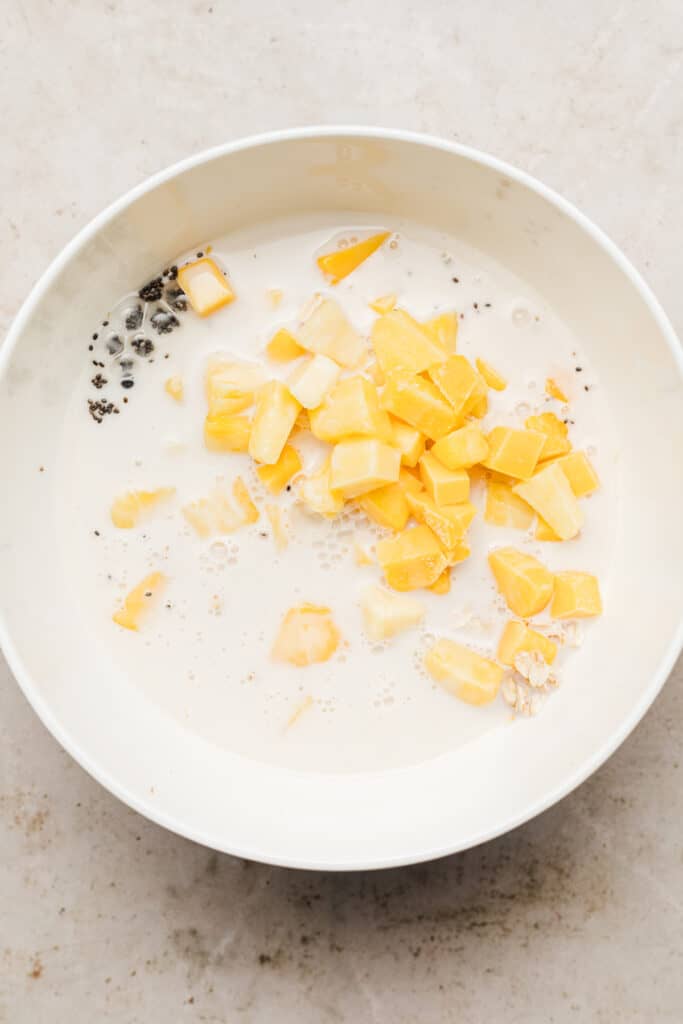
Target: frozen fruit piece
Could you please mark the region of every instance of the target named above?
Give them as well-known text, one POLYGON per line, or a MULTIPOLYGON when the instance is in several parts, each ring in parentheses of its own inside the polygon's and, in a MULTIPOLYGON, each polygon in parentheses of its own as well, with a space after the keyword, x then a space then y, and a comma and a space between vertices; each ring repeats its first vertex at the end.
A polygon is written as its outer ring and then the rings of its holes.
POLYGON ((199 499, 186 505, 182 511, 186 519, 199 535, 204 538, 217 534, 230 533, 258 519, 258 511, 253 504, 245 485, 238 477, 232 486, 232 500, 224 483, 219 481, 206 498, 199 499), (233 500, 237 503, 238 509, 234 508, 233 500))
POLYGON ((304 667, 316 663, 327 661, 335 652, 340 642, 340 634, 335 624, 329 608, 306 603, 290 608, 283 618, 271 653, 276 660, 284 661, 299 667, 304 667))
POLYGON ((553 618, 562 619, 571 619, 602 615, 602 605, 598 580, 594 575, 582 572, 561 572, 555 574, 553 598, 551 606, 551 614, 553 618))
POLYGON ((569 540, 578 534, 583 524, 583 514, 566 476, 557 463, 552 463, 541 469, 529 480, 514 487, 514 491, 528 503, 562 540, 569 540))
POLYGON ((484 517, 485 521, 495 525, 511 528, 526 530, 530 528, 534 518, 534 511, 522 498, 515 494, 510 484, 494 479, 490 479, 487 484, 486 504, 484 517))
POLYGON ((330 487, 330 457, 324 463, 315 473, 302 478, 298 481, 298 495, 301 502, 312 512, 327 518, 335 518, 341 511, 344 504, 344 497, 330 487))
POLYGON ((390 232, 381 232, 354 244, 317 257, 318 266, 332 284, 336 285, 356 269, 362 263, 378 250, 390 235, 390 232))
POLYGON ((253 404, 256 393, 266 380, 263 368, 255 364, 226 359, 221 356, 214 356, 209 361, 206 373, 206 392, 209 415, 239 413, 253 404))
POLYGON ((429 370, 429 377, 452 408, 456 419, 464 417, 468 401, 474 396, 475 400, 481 397, 478 389, 479 375, 463 355, 451 355, 446 362, 429 370))
POLYGON ((218 414, 206 416, 204 424, 204 440, 206 448, 212 451, 227 452, 227 451, 244 452, 248 451, 252 422, 248 416, 218 414))
POLYGON ((421 325, 406 312, 399 309, 395 309, 376 320, 372 328, 371 339, 378 363, 384 373, 387 374, 395 370, 405 370, 415 373, 420 372, 445 361, 447 354, 443 347, 431 338, 421 325))
POLYGON ((325 355, 346 368, 352 368, 358 365, 365 352, 365 343, 350 323, 339 305, 333 300, 320 298, 313 307, 308 316, 299 327, 297 340, 301 346, 311 352, 325 355))
POLYGON ((133 631, 138 631, 141 617, 151 607, 153 600, 158 594, 166 582, 165 576, 160 572, 154 572, 149 574, 136 586, 128 593, 121 608, 113 616, 113 621, 124 628, 133 631))
POLYGON ((548 378, 545 385, 546 395, 566 404, 569 400, 565 392, 554 379, 548 378))
POLYGON ((466 703, 479 706, 489 703, 497 696, 505 671, 494 662, 461 645, 443 638, 437 641, 426 654, 425 665, 433 679, 439 683, 448 691, 466 703))
POLYGON ((308 359, 294 370, 288 381, 289 390, 305 409, 313 409, 320 405, 327 394, 338 380, 341 370, 338 364, 328 357, 318 354, 308 359))
POLYGON ((266 464, 276 464, 287 441, 301 408, 300 404, 281 381, 274 380, 263 386, 259 394, 249 440, 249 453, 255 461, 266 464))
POLYGON ((437 315, 424 322, 422 328, 447 354, 455 351, 458 326, 458 318, 456 312, 446 312, 437 315))
POLYGON ((444 595, 449 593, 451 588, 451 569, 448 565, 437 579, 428 589, 432 592, 438 595, 444 595))
POLYGON ((273 538, 278 551, 284 550, 288 544, 288 536, 285 524, 285 516, 282 509, 278 505, 266 504, 265 509, 271 528, 273 538))
POLYGON ((443 549, 449 552, 453 550, 459 542, 463 540, 465 533, 476 513, 476 508, 469 501, 458 504, 439 506, 424 491, 416 494, 410 493, 406 494, 406 499, 411 512, 416 519, 430 528, 439 541, 443 549))
POLYGON ((452 548, 443 548, 446 560, 448 566, 453 566, 462 562, 469 558, 472 551, 466 542, 461 540, 456 543, 452 548))
POLYGON ((599 487, 599 479, 587 455, 582 451, 577 451, 558 458, 554 463, 560 467, 567 478, 574 495, 578 498, 588 495, 599 487))
POLYGON ((524 424, 528 429, 540 432, 546 435, 546 440, 539 456, 539 463, 565 454, 571 450, 571 444, 568 439, 568 426, 552 413, 544 413, 540 415, 528 417, 524 424))
POLYGON ((414 599, 391 592, 380 586, 369 586, 363 592, 360 602, 366 635, 372 640, 377 641, 388 639, 420 622, 424 616, 424 610, 421 604, 414 599))
POLYGON ((476 367, 488 386, 494 390, 499 391, 503 391, 507 386, 507 381, 490 363, 480 358, 476 358, 476 367))
POLYGON ((285 328, 281 328, 274 335, 268 344, 266 349, 266 353, 269 358, 275 361, 284 362, 295 360, 304 355, 306 351, 298 342, 292 333, 285 328))
POLYGON ((410 467, 415 467, 424 451, 425 445, 425 436, 414 427, 390 415, 392 436, 390 443, 401 451, 401 464, 410 467))
POLYGON ((447 467, 452 470, 467 468, 479 463, 487 457, 489 450, 487 441, 479 427, 470 425, 455 430, 438 440, 431 449, 431 454, 437 458, 447 467))
POLYGON ((502 474, 522 480, 527 480, 532 476, 547 436, 536 431, 515 429, 506 427, 495 427, 488 436, 489 454, 483 461, 483 465, 502 474))
POLYGON ((388 375, 386 385, 381 400, 382 407, 396 417, 413 426, 432 440, 436 440, 454 428, 455 418, 451 407, 434 385, 423 377, 403 370, 397 370, 388 375))
POLYGON ((553 577, 549 570, 533 556, 510 547, 496 549, 490 552, 488 559, 498 587, 511 610, 520 617, 528 618, 543 610, 551 599, 553 591, 553 577))
POLYGON ((463 469, 448 469, 431 451, 420 457, 419 466, 422 481, 429 495, 437 505, 451 505, 468 501, 470 493, 470 481, 467 472, 463 469))
POLYGON ((222 273, 214 261, 209 258, 203 258, 179 268, 177 277, 178 283, 188 297, 193 309, 201 316, 206 316, 235 300, 235 295, 226 276, 222 273))
POLYGON ((386 581, 394 590, 405 591, 428 587, 440 576, 446 566, 446 560, 436 537, 428 527, 422 525, 414 527, 409 527, 393 538, 385 539, 377 543, 377 560, 384 572, 386 581))
POLYGON ((160 502, 172 496, 175 492, 175 488, 165 487, 150 491, 138 490, 128 492, 116 498, 112 505, 110 514, 114 526, 121 529, 129 529, 134 527, 146 511, 150 510, 160 502))
POLYGON ((534 535, 536 540, 546 542, 561 542, 562 538, 558 536, 552 528, 539 515, 534 535))
POLYGON ((241 511, 244 524, 256 522, 259 518, 259 512, 251 497, 249 490, 241 477, 237 477, 233 484, 233 495, 237 504, 241 511))
POLYGON ((354 559, 357 566, 368 566, 373 564, 373 559, 371 554, 366 547, 357 540, 354 540, 353 545, 354 559))
POLYGON ((557 645, 544 635, 532 629, 522 622, 510 620, 506 625, 501 636, 497 654, 498 661, 505 665, 512 666, 518 653, 536 651, 541 654, 546 664, 550 665, 554 662, 557 652, 557 645))
POLYGON ((164 389, 168 395, 178 402, 183 401, 184 390, 183 381, 180 376, 174 375, 167 379, 164 384, 164 389))
POLYGON ((396 306, 397 296, 392 293, 377 298, 369 303, 370 308, 375 312, 379 314, 385 314, 391 311, 396 306))
POLYGON ((302 468, 302 463, 299 454, 295 448, 288 444, 284 448, 277 462, 270 465, 261 465, 257 467, 257 475, 266 488, 274 494, 279 493, 302 468))
POLYGON ((403 490, 399 483, 392 483, 371 491, 361 496, 358 500, 358 504, 369 517, 380 525, 396 531, 402 530, 406 526, 410 513, 407 501, 403 490))
POLYGON ((353 376, 343 380, 333 388, 320 407, 309 411, 310 427, 311 431, 318 439, 334 443, 349 437, 361 436, 373 437, 392 443, 393 433, 388 415, 380 406, 376 387, 372 382, 361 376, 353 376))
POLYGON ((340 492, 344 498, 353 498, 386 484, 397 481, 399 477, 400 463, 400 452, 391 446, 375 439, 361 439, 338 442, 332 450, 330 465, 330 482, 332 489, 340 492))

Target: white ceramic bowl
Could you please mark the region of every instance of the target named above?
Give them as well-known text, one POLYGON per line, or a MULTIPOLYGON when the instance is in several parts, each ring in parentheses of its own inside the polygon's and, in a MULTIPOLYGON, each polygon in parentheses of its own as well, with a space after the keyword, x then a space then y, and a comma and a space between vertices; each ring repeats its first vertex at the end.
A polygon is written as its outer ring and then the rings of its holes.
POLYGON ((526 821, 565 795, 600 765, 639 721, 663 684, 680 650, 682 627, 683 390, 681 352, 671 327, 648 287, 615 246, 576 209, 530 177, 487 156, 438 140, 388 130, 322 128, 278 133, 229 144, 178 164, 133 190, 87 226, 51 265, 24 304, 0 355, 0 472, 5 496, 0 509, 0 640, 16 678, 42 721, 80 764, 120 799, 163 826, 214 848, 249 858, 291 866, 333 869, 381 867, 425 860, 470 847, 526 821), (101 664, 91 639, 79 630, 67 573, 57 557, 55 500, 60 481, 37 470, 53 464, 72 380, 81 368, 83 334, 115 295, 127 292, 176 253, 237 226, 274 216, 322 208, 382 212, 438 226, 493 256, 538 289, 580 335, 601 380, 620 433, 622 492, 607 610, 588 652, 574 652, 582 669, 570 688, 562 688, 531 726, 498 729, 446 756, 406 769, 370 774, 322 775, 285 771, 223 751, 183 729, 109 664, 101 664))

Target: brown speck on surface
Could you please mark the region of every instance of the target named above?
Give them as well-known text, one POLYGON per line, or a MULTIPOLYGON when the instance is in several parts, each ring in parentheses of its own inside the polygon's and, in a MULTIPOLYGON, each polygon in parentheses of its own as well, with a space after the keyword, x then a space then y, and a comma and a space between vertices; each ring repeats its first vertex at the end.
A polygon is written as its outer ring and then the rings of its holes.
POLYGON ((457 284, 460 283, 459 280, 459 278, 455 276, 453 276, 451 280, 452 280, 452 282, 457 284))
POLYGON ((32 968, 28 975, 31 979, 38 980, 42 976, 44 968, 42 963, 39 957, 35 957, 32 968))

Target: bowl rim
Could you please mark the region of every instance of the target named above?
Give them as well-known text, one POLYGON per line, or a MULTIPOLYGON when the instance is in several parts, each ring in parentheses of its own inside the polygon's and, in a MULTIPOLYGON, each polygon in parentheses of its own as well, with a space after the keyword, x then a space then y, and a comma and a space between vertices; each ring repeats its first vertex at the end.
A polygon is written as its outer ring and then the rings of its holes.
MULTIPOLYGON (((286 142, 338 137, 402 142, 437 149, 489 168, 528 188, 574 221, 616 264, 645 303, 660 330, 683 381, 683 349, 671 323, 650 287, 617 245, 594 222, 569 201, 529 173, 478 149, 425 133, 366 125, 329 124, 294 127, 263 132, 243 137, 201 151, 167 167, 137 184, 95 216, 65 245, 37 280, 14 318, 0 351, 0 379, 4 375, 16 346, 33 311, 64 267, 101 229, 137 199, 187 170, 215 159, 247 149, 286 142)), ((40 695, 14 644, 4 614, 0 606, 0 646, 15 679, 31 707, 54 738, 85 771, 124 804, 172 833, 221 852, 275 866, 312 870, 341 871, 382 869, 421 863, 466 850, 493 839, 529 821, 571 793, 610 757, 639 723, 663 687, 683 647, 683 607, 678 625, 645 691, 616 729, 559 785, 519 813, 474 836, 413 853, 409 852, 362 861, 314 861, 301 857, 279 857, 262 850, 216 841, 215 837, 186 826, 183 821, 158 809, 148 800, 128 790, 84 752, 52 712, 48 702, 40 695)))

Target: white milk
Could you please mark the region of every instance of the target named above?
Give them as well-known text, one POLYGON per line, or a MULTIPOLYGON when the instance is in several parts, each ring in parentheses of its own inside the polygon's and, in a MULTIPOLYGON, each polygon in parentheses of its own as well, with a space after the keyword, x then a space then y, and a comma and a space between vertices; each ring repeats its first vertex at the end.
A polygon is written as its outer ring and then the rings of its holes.
MULTIPOLYGON (((510 712, 502 700, 482 709, 467 706, 435 686, 422 667, 423 652, 433 636, 448 636, 493 657, 507 612, 493 585, 485 554, 491 546, 510 543, 539 556, 552 569, 582 569, 598 573, 606 595, 617 500, 615 443, 597 379, 579 342, 536 292, 482 254, 413 224, 319 216, 263 226, 213 241, 213 254, 228 272, 239 298, 233 304, 202 321, 191 312, 181 315, 182 326, 167 336, 142 329, 155 343, 152 363, 140 359, 133 389, 122 391, 119 371, 102 345, 130 298, 112 309, 90 356, 107 364, 100 371, 110 382, 98 392, 88 383, 97 370, 89 361, 73 397, 63 437, 61 514, 65 565, 87 629, 96 635, 103 658, 112 659, 162 710, 208 740, 251 757, 309 771, 376 769, 408 765, 473 741, 486 730, 509 726, 510 712), (256 361, 277 327, 295 325, 298 312, 316 290, 333 293, 358 329, 368 333, 374 316, 367 302, 391 291, 417 319, 454 308, 463 313, 457 342, 460 353, 487 358, 510 382, 504 393, 490 392, 490 413, 482 423, 520 425, 531 412, 561 408, 544 400, 544 380, 553 376, 570 395, 570 436, 576 448, 588 448, 604 486, 584 503, 586 525, 577 541, 540 544, 524 533, 486 525, 480 513, 470 529, 471 558, 454 569, 450 595, 416 594, 427 609, 424 625, 380 646, 364 640, 358 598, 363 587, 380 581, 380 569, 355 565, 352 542, 374 543, 382 532, 352 510, 333 523, 311 517, 293 504, 293 492, 275 500, 261 489, 247 456, 206 452, 202 441, 206 356, 219 350, 256 361), (268 655, 284 612, 302 600, 330 606, 345 642, 329 662, 300 669, 274 663, 268 655), (206 494, 219 476, 229 481, 242 474, 262 510, 260 522, 229 535, 202 541, 186 523, 180 507, 206 494), (313 255, 342 232, 348 237, 371 226, 398 231, 398 246, 387 245, 336 288, 325 289, 313 255), (134 530, 116 530, 108 517, 112 499, 127 490, 175 486, 177 496, 134 530), (127 591, 155 568, 169 576, 166 591, 135 634, 115 626, 111 617, 127 591), (262 505, 276 501, 289 511, 290 545, 278 553, 262 505), (87 413, 86 397, 112 399, 121 411, 96 425, 87 413), (163 391, 164 380, 176 373, 185 381, 185 401, 178 405, 163 391), (275 311, 265 297, 267 288, 282 288, 284 299, 275 311), (289 728, 287 722, 309 696, 313 702, 289 728)), ((570 687, 572 650, 567 648, 557 657, 558 676, 570 687)), ((483 514, 484 493, 473 487, 473 500, 483 514)), ((273 375, 285 376, 289 368, 271 365, 273 375)), ((542 727, 542 713, 532 727, 542 727)))

